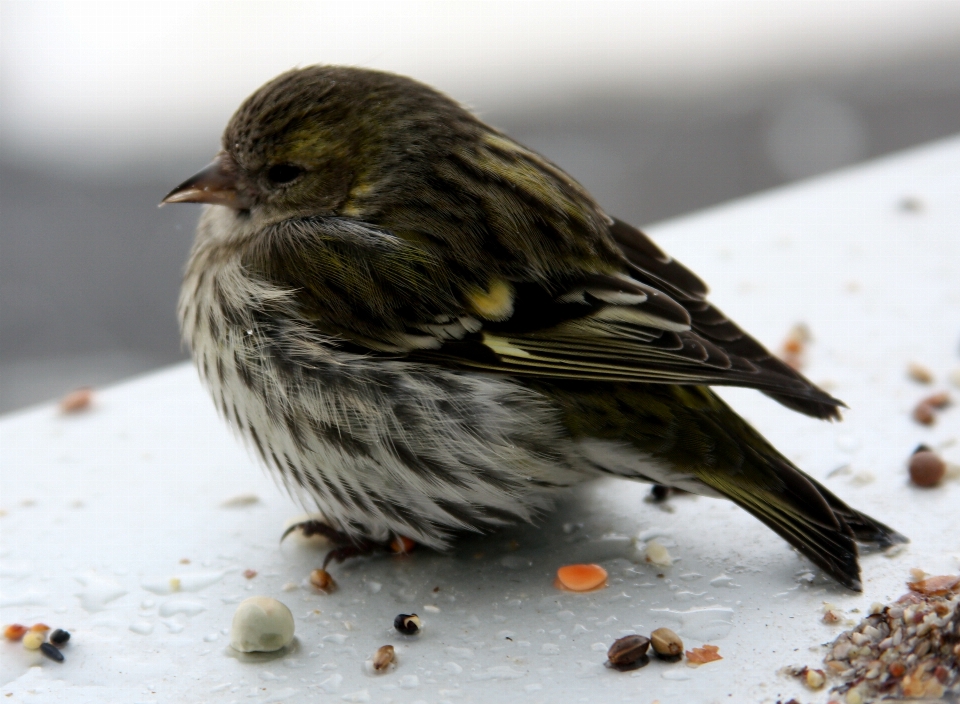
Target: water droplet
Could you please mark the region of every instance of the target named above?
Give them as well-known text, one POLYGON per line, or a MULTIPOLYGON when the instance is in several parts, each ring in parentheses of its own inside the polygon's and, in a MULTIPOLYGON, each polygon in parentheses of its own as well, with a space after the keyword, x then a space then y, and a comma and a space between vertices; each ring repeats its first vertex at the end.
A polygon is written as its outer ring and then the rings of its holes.
POLYGON ((219 640, 219 633, 210 633, 203 637, 204 642, 214 642, 219 640))
POLYGON ((443 668, 447 671, 453 674, 459 674, 463 672, 463 668, 458 664, 452 661, 444 663, 443 668))
POLYGON ((129 630, 140 635, 148 635, 152 633, 154 629, 154 624, 146 621, 137 621, 129 626, 129 630))
POLYGON ((733 627, 734 610, 730 608, 720 607, 708 607, 679 611, 668 609, 654 609, 650 610, 663 625, 675 624, 671 627, 681 635, 696 640, 707 641, 718 640, 729 634, 733 627))
POLYGON ((712 579, 709 583, 711 587, 720 588, 738 588, 741 586, 734 583, 732 577, 722 573, 720 575, 712 579))
POLYGON ((342 645, 347 640, 348 636, 344 634, 329 634, 331 635, 324 636, 322 640, 326 642, 330 642, 338 645, 342 645))
POLYGON ((106 609, 106 604, 128 593, 122 586, 113 580, 96 574, 91 571, 86 574, 75 579, 85 588, 77 594, 83 609, 89 612, 97 612, 106 609))
POLYGON ((328 693, 335 693, 339 688, 343 680, 343 676, 339 673, 335 673, 320 682, 318 685, 322 690, 328 693))
POLYGON ((163 603, 159 609, 159 614, 164 617, 169 617, 178 614, 183 614, 187 616, 193 616, 205 610, 204 606, 198 602, 190 600, 173 599, 163 603))
POLYGON ((560 649, 559 645, 551 643, 545 643, 541 645, 540 653, 546 655, 560 655, 560 649))
POLYGON ((513 554, 502 557, 500 561, 501 565, 509 569, 518 570, 527 568, 533 565, 533 561, 527 558, 514 554, 513 554))
POLYGON ((400 688, 405 689, 411 689, 415 688, 419 686, 419 679, 417 675, 405 675, 400 677, 399 682, 400 688))

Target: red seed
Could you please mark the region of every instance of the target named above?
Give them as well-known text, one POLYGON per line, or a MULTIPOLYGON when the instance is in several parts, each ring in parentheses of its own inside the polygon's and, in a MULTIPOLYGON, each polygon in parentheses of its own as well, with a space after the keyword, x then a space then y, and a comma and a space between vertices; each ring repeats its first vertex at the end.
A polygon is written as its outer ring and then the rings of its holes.
POLYGON ((253 569, 247 569, 241 574, 247 579, 251 579, 257 576, 258 572, 253 569))

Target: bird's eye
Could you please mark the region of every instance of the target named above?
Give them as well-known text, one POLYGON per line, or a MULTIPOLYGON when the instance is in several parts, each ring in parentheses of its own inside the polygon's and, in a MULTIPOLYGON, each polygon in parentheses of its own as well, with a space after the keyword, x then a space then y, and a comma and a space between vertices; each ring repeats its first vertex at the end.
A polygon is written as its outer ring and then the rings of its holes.
POLYGON ((288 163, 280 163, 270 167, 267 173, 268 179, 275 184, 283 184, 290 183, 301 175, 303 171, 301 167, 288 163))

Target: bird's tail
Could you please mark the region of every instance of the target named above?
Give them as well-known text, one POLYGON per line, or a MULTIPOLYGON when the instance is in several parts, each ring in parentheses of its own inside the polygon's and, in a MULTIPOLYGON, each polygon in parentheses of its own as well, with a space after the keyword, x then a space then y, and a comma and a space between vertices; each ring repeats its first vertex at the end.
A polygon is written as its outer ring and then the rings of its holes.
POLYGON ((695 491, 699 483, 740 505, 776 532, 819 567, 850 589, 861 591, 857 542, 887 546, 907 540, 891 528, 853 509, 812 478, 800 471, 708 387, 659 384, 588 384, 580 382, 538 383, 537 389, 550 396, 564 413, 564 421, 574 437, 630 442, 639 452, 668 470, 651 478, 648 467, 612 467, 597 459, 594 463, 599 469, 622 476, 670 484, 671 472, 676 472, 679 488, 695 491), (696 480, 692 489, 690 479, 696 480))
MULTIPOLYGON (((873 544, 882 547, 907 542, 907 538, 884 524, 850 507, 821 484, 800 470, 778 452, 748 423, 728 408, 723 415, 726 435, 738 443, 742 452, 742 465, 734 472, 711 468, 697 472, 698 478, 751 513, 782 537, 802 554, 845 586, 854 591, 862 591, 857 543, 873 544)), ((723 401, 715 400, 725 408, 723 401)))

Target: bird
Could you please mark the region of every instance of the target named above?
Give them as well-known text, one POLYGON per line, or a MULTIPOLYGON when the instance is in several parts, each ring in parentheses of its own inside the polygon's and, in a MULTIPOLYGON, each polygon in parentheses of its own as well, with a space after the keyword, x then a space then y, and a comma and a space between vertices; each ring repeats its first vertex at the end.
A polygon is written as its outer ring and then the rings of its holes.
POLYGON ((890 546, 907 538, 848 505, 785 457, 713 391, 712 385, 755 388, 792 410, 820 419, 839 420, 842 404, 771 353, 708 301, 706 284, 636 227, 608 215, 588 191, 557 165, 493 127, 441 92, 408 77, 361 68, 321 65, 289 70, 263 85, 241 104, 224 131, 221 150, 211 164, 172 190, 161 203, 204 203, 177 304, 182 336, 220 413, 299 502, 323 515, 301 527, 334 539, 339 560, 402 537, 441 551, 465 531, 485 532, 510 523, 536 521, 560 496, 597 477, 618 477, 731 500, 765 524, 842 586, 862 591, 857 543, 890 546))

